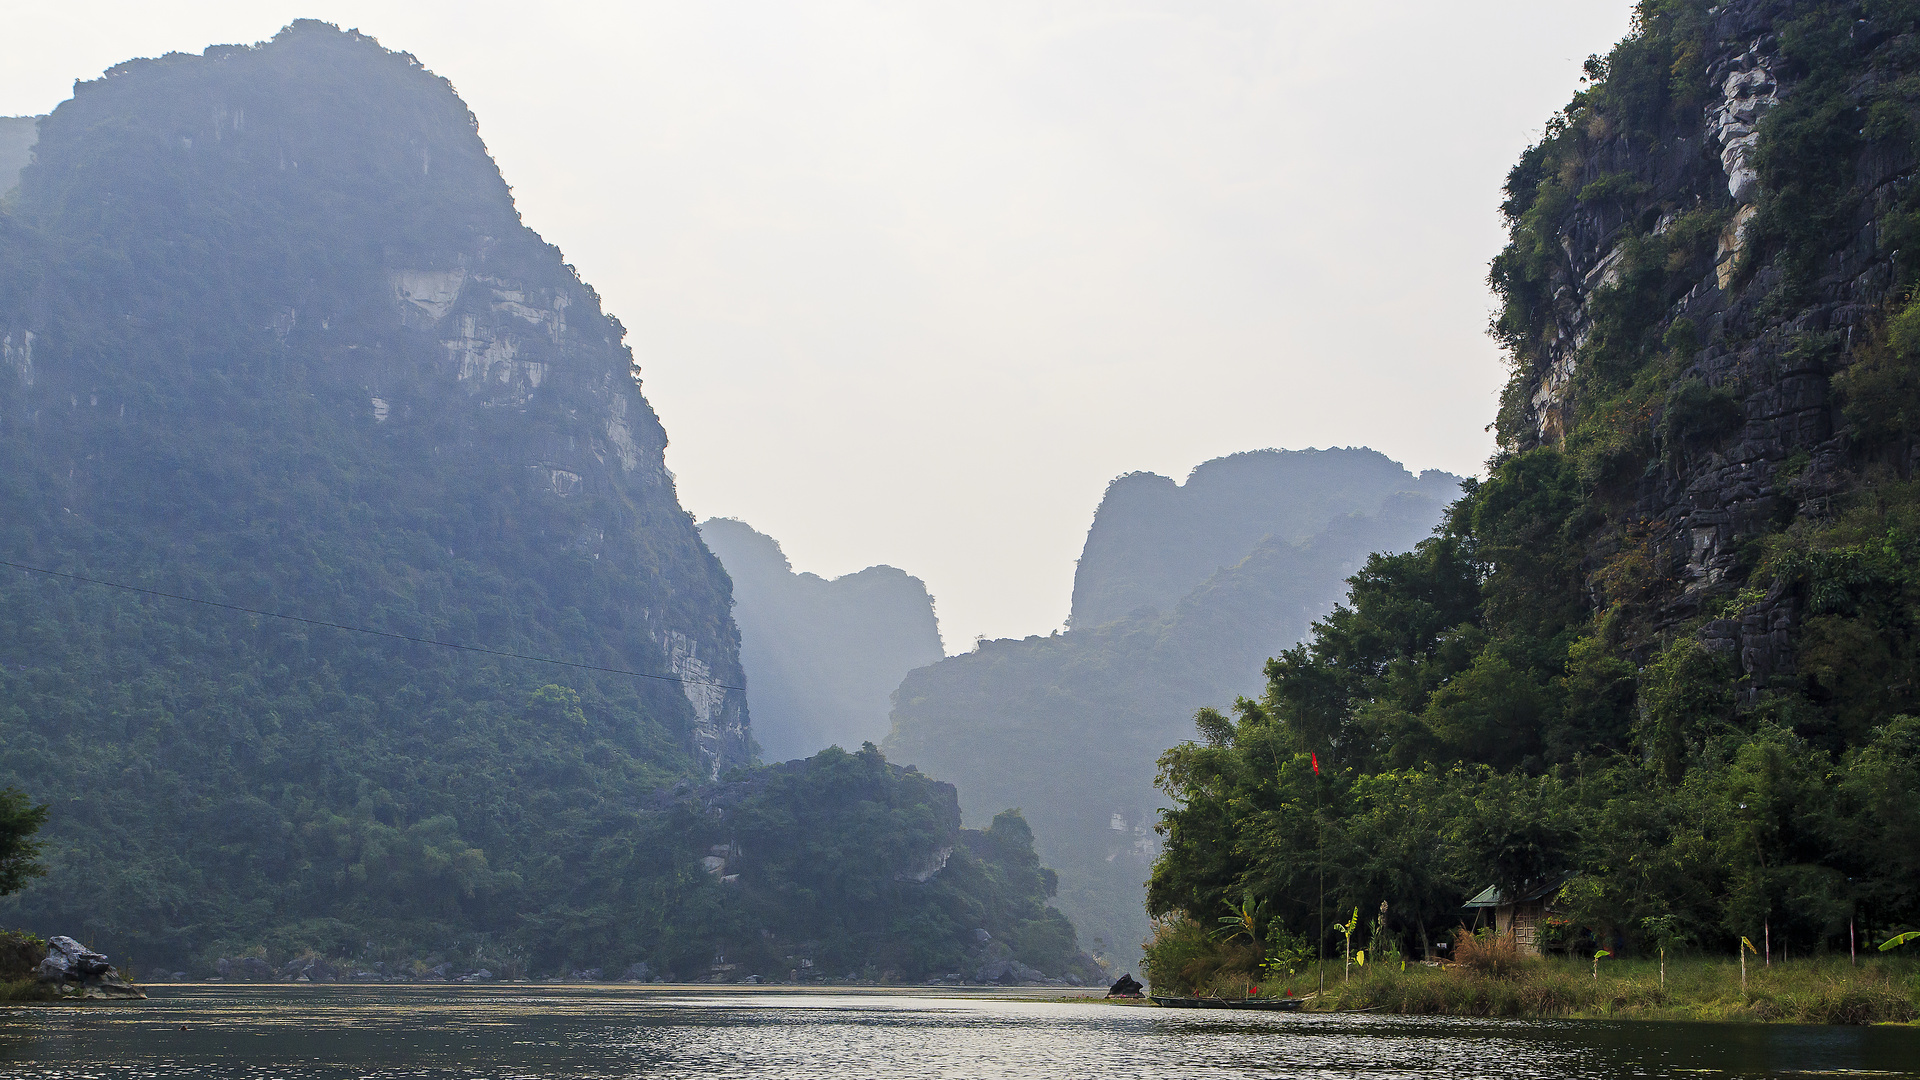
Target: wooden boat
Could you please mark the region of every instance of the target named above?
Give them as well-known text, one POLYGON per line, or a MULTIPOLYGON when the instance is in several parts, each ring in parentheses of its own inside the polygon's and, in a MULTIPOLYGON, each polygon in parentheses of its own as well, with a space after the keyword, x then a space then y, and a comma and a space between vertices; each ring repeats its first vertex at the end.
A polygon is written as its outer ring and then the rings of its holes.
POLYGON ((1175 1008, 1229 1009, 1263 1011, 1293 1011, 1303 1008, 1302 998, 1258 998, 1234 999, 1156 996, 1150 998, 1156 1005, 1175 1008))

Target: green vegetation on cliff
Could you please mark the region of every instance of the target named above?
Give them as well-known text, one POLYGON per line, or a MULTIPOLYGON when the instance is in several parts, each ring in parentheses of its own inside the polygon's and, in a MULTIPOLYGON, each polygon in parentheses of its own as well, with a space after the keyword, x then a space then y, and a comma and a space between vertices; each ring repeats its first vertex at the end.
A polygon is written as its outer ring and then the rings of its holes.
POLYGON ((48 817, 49 807, 42 805, 35 806, 20 790, 12 788, 0 789, 0 897, 16 893, 34 878, 44 875, 46 867, 37 860, 43 846, 35 837, 48 817))
POLYGON ((1054 872, 1041 867, 1030 830, 1018 811, 1003 811, 983 830, 963 829, 955 787, 891 764, 870 744, 851 754, 833 747, 811 758, 740 772, 723 783, 672 793, 657 833, 705 857, 716 887, 698 890, 710 905, 707 923, 679 918, 660 930, 683 944, 657 960, 681 977, 705 976, 716 944, 731 971, 773 981, 866 980, 897 981, 956 975, 971 981, 1024 981, 1014 962, 1049 976, 1099 980, 1100 969, 1077 948, 1073 924, 1046 903, 1057 887, 1054 872))
MULTIPOLYGON (((120 64, 41 121, 35 155, 0 223, 0 549, 7 560, 231 604, 613 668, 739 684, 726 580, 677 502, 658 458, 665 436, 634 382, 617 322, 519 216, 467 110, 443 79, 363 36, 301 22, 266 44, 120 64)), ((0 780, 49 803, 47 875, 4 905, 0 917, 50 933, 80 934, 124 960, 181 964, 278 933, 324 945, 377 938, 436 943, 462 934, 519 935, 549 965, 565 948, 522 914, 598 903, 571 879, 631 818, 638 794, 745 758, 742 702, 660 681, 510 661, 206 608, 8 569, 0 571, 0 780)))
MULTIPOLYGON (((844 755, 740 782, 760 785, 736 837, 657 792, 709 783, 748 764, 749 740, 729 581, 680 505, 662 457, 667 436, 641 392, 623 330, 555 250, 524 225, 467 109, 443 78, 361 34, 299 21, 268 43, 119 64, 40 121, 34 160, 0 210, 0 560, 315 621, 292 622, 0 567, 0 782, 47 804, 45 875, 0 903, 0 923, 77 936, 139 969, 276 976, 304 956, 397 971, 431 955, 528 976, 646 963, 690 978, 708 976, 717 949, 763 962, 775 939, 845 972, 950 973, 981 927, 1059 975, 1075 954, 1015 825, 960 835, 952 791, 844 755), (327 623, 569 661, 567 668, 351 632, 327 623), (893 879, 943 843, 967 852, 911 889, 893 879), (732 885, 703 869, 713 844, 739 842, 746 862, 732 885)), ((0 887, 22 865, 0 846, 0 887)))
POLYGON ((1356 946, 1414 955, 1462 919, 1461 902, 1491 883, 1509 896, 1571 880, 1542 932, 1546 945, 1640 949, 1688 945, 1727 955, 1743 935, 1799 956, 1920 923, 1920 708, 1920 488, 1914 481, 1920 315, 1908 302, 1920 273, 1908 236, 1919 217, 1920 3, 1647 0, 1627 41, 1587 64, 1591 81, 1512 170, 1504 205, 1512 235, 1491 276, 1506 304, 1494 324, 1515 365, 1497 420, 1502 449, 1432 537, 1410 554, 1377 556, 1353 579, 1349 602, 1268 666, 1264 695, 1198 718, 1201 738, 1164 756, 1160 781, 1176 801, 1150 891, 1153 912, 1209 925, 1250 894, 1266 905, 1263 953, 1339 948, 1338 934, 1316 944, 1321 873, 1333 922, 1361 910, 1356 946))

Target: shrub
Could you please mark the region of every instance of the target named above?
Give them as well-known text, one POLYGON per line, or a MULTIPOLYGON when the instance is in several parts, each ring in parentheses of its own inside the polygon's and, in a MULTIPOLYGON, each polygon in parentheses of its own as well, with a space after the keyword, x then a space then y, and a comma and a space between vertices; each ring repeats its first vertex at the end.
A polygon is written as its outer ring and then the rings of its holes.
POLYGON ((1512 934, 1501 935, 1483 931, 1477 934, 1462 928, 1456 931, 1453 953, 1454 965, 1463 972, 1495 978, 1511 979, 1540 964, 1540 958, 1520 953, 1512 934))
POLYGON ((1219 940, 1202 924, 1180 911, 1154 920, 1152 937, 1144 946, 1144 966, 1148 983, 1159 993, 1241 996, 1249 985, 1257 982, 1265 952, 1258 944, 1242 938, 1219 940))

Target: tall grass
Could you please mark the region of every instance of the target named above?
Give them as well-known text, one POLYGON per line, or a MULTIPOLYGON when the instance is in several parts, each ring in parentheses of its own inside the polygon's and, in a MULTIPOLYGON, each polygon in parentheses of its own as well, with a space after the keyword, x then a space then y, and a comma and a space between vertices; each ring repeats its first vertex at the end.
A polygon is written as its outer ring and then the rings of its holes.
POLYGON ((1745 990, 1735 957, 1669 956, 1663 986, 1658 959, 1601 959, 1597 971, 1591 959, 1544 958, 1520 953, 1510 938, 1461 932, 1453 946, 1453 961, 1443 968, 1394 962, 1345 968, 1340 957, 1303 965, 1290 974, 1262 971, 1260 951, 1248 940, 1221 941, 1193 919, 1177 916, 1155 922, 1155 937, 1146 945, 1147 971, 1154 993, 1239 998, 1257 984, 1261 997, 1308 996, 1314 1009, 1373 1010, 1410 1014, 1487 1017, 1594 1017, 1780 1021, 1835 1024, 1860 1024, 1920 1020, 1920 957, 1870 955, 1854 966, 1846 956, 1823 956, 1765 965, 1750 962, 1745 990))
POLYGON ((1590 961, 1519 957, 1511 964, 1455 964, 1443 969, 1419 966, 1363 968, 1349 983, 1330 978, 1326 994, 1313 1002, 1317 1009, 1369 1009, 1410 1014, 1493 1017, 1594 1016, 1618 1018, 1781 1021, 1833 1024, 1862 1024, 1920 1019, 1920 961, 1874 957, 1854 968, 1845 957, 1806 959, 1751 969, 1744 992, 1735 959, 1702 958, 1669 959, 1663 988, 1657 960, 1602 960, 1596 978, 1590 961))
POLYGON ((0 1004, 7 1004, 27 1002, 42 1002, 56 999, 60 994, 49 985, 33 978, 0 981, 0 1004))

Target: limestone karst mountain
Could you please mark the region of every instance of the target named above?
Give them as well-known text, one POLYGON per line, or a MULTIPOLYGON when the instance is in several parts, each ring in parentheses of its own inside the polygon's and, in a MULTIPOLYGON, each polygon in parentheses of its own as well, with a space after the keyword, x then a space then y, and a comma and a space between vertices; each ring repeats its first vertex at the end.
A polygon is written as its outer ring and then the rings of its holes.
POLYGON ((1751 936, 1763 949, 1837 953, 1920 920, 1920 500, 1920 4, 1848 0, 1679 0, 1638 4, 1629 36, 1585 65, 1586 77, 1509 172, 1502 209, 1510 240, 1491 268, 1501 306, 1494 328, 1512 366, 1486 475, 1411 556, 1375 560, 1355 585, 1352 605, 1268 669, 1265 693, 1203 723, 1164 759, 1177 803, 1149 894, 1155 912, 1200 920, 1168 928, 1164 982, 1213 976, 1176 942, 1205 936, 1208 915, 1253 893, 1267 903, 1268 940, 1336 950, 1319 905, 1382 915, 1373 945, 1417 953, 1480 890, 1533 896, 1578 876, 1526 946, 1648 955, 1677 940, 1723 956, 1751 936))
POLYGON ((1338 517, 1377 512, 1383 492, 1415 491, 1446 502, 1454 497, 1459 478, 1432 470, 1413 480, 1399 464, 1372 450, 1330 449, 1297 451, 1269 450, 1231 455, 1199 466, 1184 484, 1150 473, 1133 473, 1116 479, 1109 487, 1096 514, 1076 570, 1070 626, 1086 629, 1119 618, 1167 610, 1220 569, 1236 564, 1262 540, 1304 541, 1338 517))
MULTIPOLYGON (((31 161, 0 205, 0 560, 0 655, 0 782, 48 805, 46 876, 0 903, 0 921, 52 933, 70 928, 144 968, 271 977, 444 978, 456 963, 504 974, 656 972, 723 981, 858 973, 915 981, 960 970, 1006 979, 1090 973, 1017 813, 984 832, 961 831, 953 787, 863 749, 754 769, 730 580, 681 505, 623 328, 553 247, 524 224, 468 110, 444 79, 359 33, 301 20, 268 42, 118 64, 38 122, 31 161)), ((924 591, 909 579, 867 572, 852 585, 907 590, 902 639, 923 651, 896 656, 888 680, 938 645, 924 591)))
POLYGON ((1201 464, 1183 484, 1146 473, 1114 480, 1095 517, 1076 581, 1072 629, 1046 637, 993 641, 910 674, 897 691, 888 755, 955 782, 970 822, 1012 805, 1023 809, 1044 859, 1060 873, 1059 906, 1072 917, 1086 945, 1122 967, 1133 964, 1149 929, 1142 902, 1149 868, 1157 852, 1155 764, 1162 750, 1187 737, 1198 706, 1222 706, 1260 687, 1260 663, 1289 646, 1346 594, 1345 580, 1373 551, 1405 549, 1429 532, 1459 489, 1459 478, 1431 471, 1417 477, 1371 449, 1246 453, 1201 464))
POLYGON ((765 760, 777 761, 809 756, 833 744, 849 749, 884 739, 890 729, 890 696, 908 671, 940 660, 943 652, 931 598, 920 580, 890 566, 876 566, 829 580, 810 573, 795 573, 776 540, 737 520, 715 518, 700 525, 702 537, 730 575, 755 737, 765 760))
POLYGON ((548 912, 522 944, 540 956, 567 949, 561 927, 599 919, 601 946, 617 937, 593 911, 626 885, 600 845, 630 819, 637 794, 747 762, 749 734, 727 578, 681 507, 662 458, 666 434, 641 391, 621 327, 551 245, 524 225, 467 109, 443 78, 360 34, 302 21, 267 43, 119 64, 40 121, 34 159, 0 214, 0 544, 9 561, 315 620, 569 661, 573 668, 491 657, 204 607, 11 569, 0 571, 0 778, 57 807, 46 830, 54 872, 8 904, 9 919, 85 911, 88 932, 117 953, 184 956, 222 936, 307 933, 316 946, 386 934, 422 940, 529 928, 527 912, 548 912))

